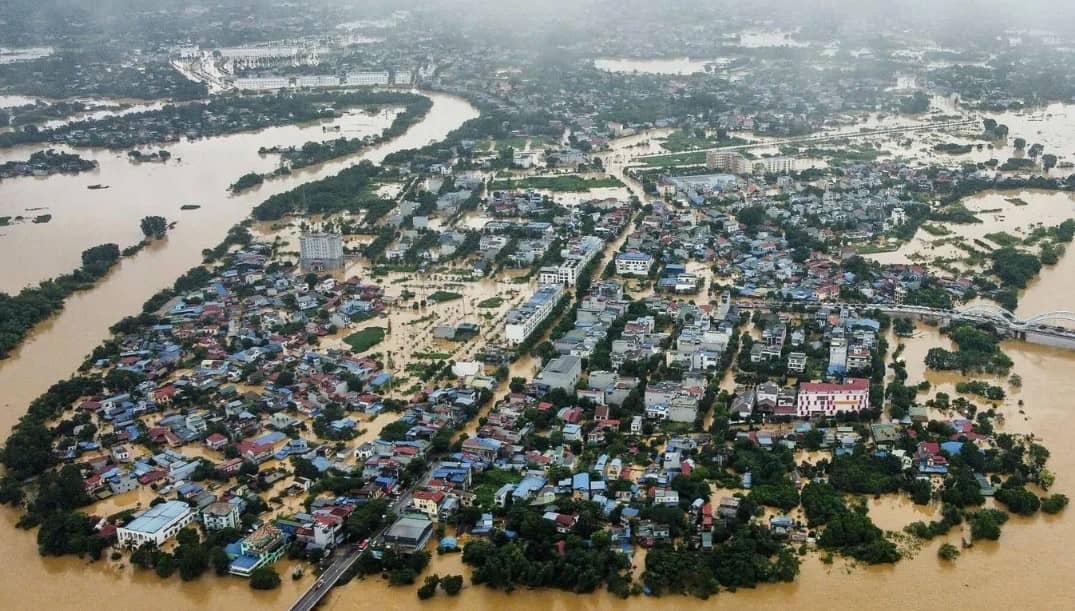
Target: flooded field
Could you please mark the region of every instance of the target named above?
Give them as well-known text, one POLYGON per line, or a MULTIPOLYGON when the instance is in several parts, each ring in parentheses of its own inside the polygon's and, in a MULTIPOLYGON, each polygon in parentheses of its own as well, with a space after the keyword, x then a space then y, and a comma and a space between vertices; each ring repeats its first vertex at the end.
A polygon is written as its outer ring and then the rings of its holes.
MULTIPOLYGON (((970 243, 979 250, 985 250, 980 241, 993 248, 1001 246, 987 239, 987 235, 1003 232, 1019 238, 1026 238, 1036 225, 1054 226, 1070 218, 1075 218, 1075 195, 1064 192, 1025 190, 1021 191, 992 191, 966 198, 962 203, 983 222, 962 224, 934 222, 926 223, 931 227, 939 227, 948 232, 943 235, 935 235, 924 229, 919 229, 914 238, 893 251, 871 255, 868 257, 885 264, 927 263, 937 258, 960 258, 966 256, 966 252, 956 246, 956 242, 970 243)), ((1057 266, 1063 265, 1064 257, 1057 266)))

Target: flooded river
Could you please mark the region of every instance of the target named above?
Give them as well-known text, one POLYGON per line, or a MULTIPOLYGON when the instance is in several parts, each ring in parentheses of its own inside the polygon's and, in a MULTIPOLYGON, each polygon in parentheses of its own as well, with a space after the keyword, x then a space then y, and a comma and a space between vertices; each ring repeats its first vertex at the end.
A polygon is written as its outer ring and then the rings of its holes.
MULTIPOLYGON (((763 609, 820 608, 834 604, 869 609, 901 609, 925 607, 993 608, 1013 606, 1052 609, 1069 608, 1075 587, 1068 579, 1075 569, 1075 522, 1069 514, 1011 519, 999 542, 978 543, 952 565, 935 558, 939 539, 923 547, 915 558, 886 567, 852 567, 840 561, 826 566, 815 556, 806 557, 797 582, 719 594, 716 600, 702 601, 685 598, 619 600, 606 593, 580 596, 554 591, 518 591, 510 595, 467 584, 461 595, 451 599, 442 594, 420 604, 424 610, 455 610, 513 608, 520 611, 648 609, 657 604, 680 609, 745 608, 763 609)), ((14 358, 0 363, 0 386, 3 390, 0 428, 7 429, 45 386, 74 370, 83 355, 105 336, 107 327, 124 314, 137 311, 143 300, 200 259, 200 250, 219 241, 228 226, 245 215, 268 189, 248 199, 228 198, 214 186, 198 204, 215 203, 228 211, 209 224, 172 212, 181 222, 167 243, 154 246, 116 270, 100 288, 72 297, 64 313, 41 328, 14 358)), ((0 562, 8 586, 0 589, 0 609, 49 609, 108 604, 123 609, 231 609, 251 606, 286 609, 313 580, 312 575, 295 582, 288 577, 293 563, 285 559, 276 566, 284 578, 280 590, 254 593, 242 579, 207 576, 190 584, 102 561, 94 564, 75 558, 39 558, 32 534, 15 529, 16 513, 6 508, 0 511, 0 541, 5 551, 0 562)), ((1022 343, 1004 345, 1024 383, 1000 408, 1007 420, 1005 431, 1035 432, 1052 452, 1050 467, 1057 475, 1055 491, 1075 496, 1075 445, 1068 442, 1070 406, 1065 397, 1075 396, 1075 377, 1066 374, 1075 368, 1075 353, 1022 343), (1025 415, 1019 413, 1018 400, 1023 400, 1025 415)), ((390 588, 379 577, 344 585, 327 598, 322 608, 336 610, 366 609, 380 611, 418 608, 414 587, 390 588)), ((1034 282, 1020 300, 1029 313, 1070 308, 1075 298, 1075 257, 1068 255, 1034 282)), ((436 103, 426 121, 386 148, 368 154, 375 160, 392 148, 419 145, 439 137, 477 112, 459 99, 435 96, 436 103)), ((923 371, 924 352, 941 341, 935 329, 920 326, 915 338, 906 341, 905 357, 912 383, 927 378, 937 390, 953 393, 956 376, 923 371)), ((870 503, 880 524, 892 529, 927 515, 901 501, 870 503)), ((469 575, 458 555, 435 557, 428 572, 469 575)), ((224 180, 231 180, 249 168, 241 163, 236 172, 227 171, 224 180)), ((126 219, 124 231, 137 231, 137 218, 126 219)), ((268 183, 267 189, 287 188, 283 183, 268 183)), ((354 159, 326 168, 328 174, 354 159)), ((256 146, 280 143, 258 140, 256 146)), ((213 167, 205 166, 206 182, 213 167)), ((188 156, 183 164, 197 163, 188 156)), ((948 539, 958 543, 958 533, 948 539)))
MULTIPOLYGON (((179 224, 169 236, 170 253, 177 243, 200 249, 215 245, 208 238, 222 238, 225 229, 242 219, 252 207, 270 195, 287 190, 303 182, 333 174, 355 161, 353 157, 303 169, 231 197, 226 188, 247 171, 270 172, 280 163, 276 155, 258 155, 259 147, 301 145, 308 141, 380 134, 392 121, 397 109, 370 115, 357 110, 331 121, 271 128, 255 132, 176 143, 165 147, 173 156, 167 163, 130 163, 125 151, 62 148, 99 162, 97 170, 76 175, 57 174, 38 178, 16 178, 0 182, 0 216, 53 215, 50 223, 20 223, 0 228, 0 259, 19 262, 0 275, 0 291, 11 292, 78 267, 83 249, 111 241, 125 247, 142 239, 138 221, 145 215, 160 215, 179 224), (90 190, 86 187, 97 184, 108 185, 108 189, 90 190), (199 205, 201 209, 180 211, 187 204, 199 205)), ((443 98, 427 119, 429 127, 416 129, 404 136, 408 146, 437 139, 461 117, 465 107, 451 98, 443 98)), ((0 162, 28 158, 40 145, 0 150, 0 162)), ((191 266, 192 260, 167 255, 183 267, 158 270, 165 277, 173 276, 191 266)), ((377 161, 392 148, 383 147, 364 156, 377 161)))
MULTIPOLYGON (((5 181, 0 188, 0 213, 47 204, 55 217, 51 224, 4 227, 0 247, 6 262, 0 290, 9 290, 76 267, 82 248, 112 240, 125 245, 138 240, 138 220, 145 214, 159 213, 180 222, 167 238, 120 265, 96 289, 71 296, 63 313, 39 327, 19 351, 0 363, 0 430, 8 431, 32 399, 57 380, 73 372, 85 354, 106 337, 108 327, 123 316, 138 312, 143 301, 200 261, 202 249, 213 246, 262 199, 309 180, 329 176, 363 158, 378 162, 388 153, 437 141, 479 112, 459 97, 430 93, 434 103, 426 118, 400 137, 359 155, 302 170, 239 196, 227 196, 226 186, 247 170, 271 170, 276 160, 256 155, 260 146, 289 145, 322 138, 321 124, 275 128, 253 133, 177 144, 168 148, 183 162, 137 166, 109 151, 89 151, 88 156, 101 160, 100 175, 54 176, 44 180, 24 179, 5 181), (87 191, 85 185, 99 182, 113 185, 109 190, 87 191), (202 204, 199 210, 179 212, 180 204, 202 204)), ((16 513, 6 507, 0 514, 0 543, 5 550, 0 566, 7 572, 7 583, 37 584, 30 588, 0 588, 0 608, 74 608, 89 600, 106 601, 126 609, 165 608, 173 609, 230 608, 254 605, 285 608, 297 595, 301 585, 286 579, 280 591, 253 593, 244 580, 210 577, 194 584, 158 580, 155 575, 117 568, 104 561, 88 569, 76 558, 43 559, 38 556, 33 534, 15 529, 16 513), (52 579, 64 587, 49 587, 52 579)), ((343 118, 343 136, 379 132, 392 119, 359 115, 343 118)), ((15 158, 26 151, 4 150, 3 158, 15 158)))
POLYGON ((433 93, 434 105, 425 119, 397 139, 356 156, 297 171, 288 178, 266 182, 262 187, 237 196, 228 196, 225 186, 248 169, 269 169, 275 161, 267 159, 256 165, 258 146, 300 143, 322 132, 319 126, 280 128, 293 131, 297 139, 288 141, 277 130, 178 144, 172 150, 185 160, 151 167, 130 165, 126 159, 115 159, 116 169, 138 186, 122 188, 117 180, 111 190, 87 191, 83 184, 101 181, 88 176, 54 176, 41 181, 30 178, 6 181, 0 187, 2 209, 31 207, 32 200, 11 201, 21 183, 44 190, 54 189, 57 198, 52 223, 3 228, 0 249, 6 263, 0 279, 0 290, 16 290, 28 282, 76 268, 81 249, 110 240, 126 245, 139 239, 138 221, 143 214, 162 213, 180 222, 168 237, 120 264, 98 288, 70 296, 63 313, 40 326, 12 357, 0 362, 0 430, 8 430, 34 398, 55 381, 72 373, 88 352, 107 336, 107 328, 124 316, 139 312, 143 302, 201 260, 201 250, 221 242, 228 228, 245 218, 252 207, 273 193, 281 192, 308 180, 329 176, 362 159, 380 160, 391 151, 420 146, 444 138, 447 133, 477 114, 477 110, 460 98, 433 93), (179 212, 182 203, 201 203, 200 210, 179 212), (88 194, 103 196, 90 204, 83 198, 88 194), (60 221, 63 216, 81 219, 74 223, 60 221), (85 236, 87 226, 93 228, 94 235, 85 236), (198 147, 188 154, 187 147, 198 147))

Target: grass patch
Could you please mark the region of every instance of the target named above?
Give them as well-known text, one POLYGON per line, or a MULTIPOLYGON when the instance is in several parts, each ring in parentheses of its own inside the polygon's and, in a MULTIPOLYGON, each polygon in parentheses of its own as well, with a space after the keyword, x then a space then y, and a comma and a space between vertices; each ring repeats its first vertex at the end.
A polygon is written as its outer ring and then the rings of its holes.
POLYGON ((383 341, 386 334, 386 329, 382 327, 368 327, 344 338, 344 342, 350 346, 353 352, 363 352, 383 341))
POLYGON ((946 236, 952 233, 949 229, 939 225, 924 224, 920 226, 922 230, 934 236, 946 236))
POLYGON ((427 351, 429 352, 417 352, 412 355, 414 359, 441 361, 450 359, 453 355, 450 353, 427 351))
POLYGON ((695 151, 693 152, 686 152, 650 157, 646 157, 639 160, 645 165, 655 167, 660 167, 680 165, 700 165, 706 163, 706 152, 695 151))
POLYGON ((540 189, 569 192, 576 191, 585 191, 598 188, 620 187, 624 184, 617 178, 611 176, 598 178, 586 178, 576 175, 566 175, 562 176, 533 176, 517 179, 496 180, 490 185, 491 190, 540 189))
POLYGON ((1018 244, 1022 241, 1017 237, 1006 232, 1000 231, 1002 232, 997 232, 987 233, 984 237, 989 240, 1000 246, 1013 246, 1018 244))
POLYGON ((492 148, 499 152, 509 148, 518 151, 524 150, 528 141, 530 142, 530 150, 543 150, 553 144, 552 139, 542 136, 515 136, 494 140, 492 148))
POLYGON ((437 303, 445 302, 460 299, 464 296, 460 293, 447 291, 436 291, 427 298, 427 301, 431 301, 437 303))
POLYGON ((500 297, 494 297, 483 300, 476 305, 479 308, 496 308, 503 304, 504 299, 500 297))
POLYGON ((856 246, 855 249, 858 254, 863 255, 875 254, 893 252, 898 250, 898 246, 867 244, 866 245, 856 246))
POLYGON ((1015 206, 1029 206, 1028 202, 1020 198, 1005 198, 1005 201, 1015 206))

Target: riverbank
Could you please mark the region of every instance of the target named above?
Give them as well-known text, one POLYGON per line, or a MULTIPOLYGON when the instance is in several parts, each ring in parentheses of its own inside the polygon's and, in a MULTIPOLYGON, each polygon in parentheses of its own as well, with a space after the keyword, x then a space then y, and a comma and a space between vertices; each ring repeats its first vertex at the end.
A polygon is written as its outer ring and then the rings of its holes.
MULTIPOLYGON (((288 176, 234 196, 227 196, 227 186, 246 171, 271 172, 277 165, 277 159, 256 154, 262 146, 295 145, 336 138, 335 126, 352 135, 381 133, 391 122, 391 116, 350 114, 327 121, 281 127, 211 139, 181 142, 169 147, 173 157, 167 164, 130 164, 126 156, 101 149, 78 149, 79 154, 100 164, 95 174, 82 176, 54 175, 45 180, 0 182, 0 217, 26 215, 25 208, 47 205, 55 220, 45 225, 21 225, 4 229, 0 242, 0 260, 20 260, 19 266, 9 266, 0 278, 0 291, 11 293, 77 267, 81 251, 100 242, 127 244, 141 239, 137 221, 146 214, 174 218, 182 205, 195 203, 202 208, 183 215, 168 244, 196 245, 181 265, 166 264, 160 274, 175 277, 197 262, 200 249, 216 246, 228 228, 241 220, 254 206, 274 194, 284 192, 297 185, 331 175, 365 158, 377 163, 392 151, 423 146, 439 139, 478 112, 459 97, 433 93, 434 106, 425 119, 397 139, 333 161, 295 171, 288 176), (23 253, 35 252, 41 243, 49 243, 49 257, 25 257, 23 253), (111 189, 86 190, 91 183, 107 183, 111 189)), ((0 151, 0 161, 25 158, 35 149, 20 147, 0 151)))

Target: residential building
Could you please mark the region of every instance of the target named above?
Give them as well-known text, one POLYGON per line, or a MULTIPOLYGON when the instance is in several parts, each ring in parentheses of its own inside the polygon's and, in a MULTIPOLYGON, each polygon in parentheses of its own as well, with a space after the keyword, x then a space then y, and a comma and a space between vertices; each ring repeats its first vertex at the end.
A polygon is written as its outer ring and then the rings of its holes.
POLYGON ((255 569, 274 563, 288 551, 288 537, 275 525, 271 523, 266 523, 250 534, 245 537, 237 544, 233 544, 228 548, 229 556, 235 555, 229 567, 229 573, 243 577, 249 577, 255 569))
POLYGON ((226 502, 216 502, 207 506, 202 512, 202 521, 208 531, 213 531, 222 530, 228 528, 241 528, 240 512, 238 504, 226 502))
POLYGON ((651 255, 641 252, 629 251, 617 255, 615 259, 616 273, 620 275, 647 276, 649 273, 654 261, 651 255))

